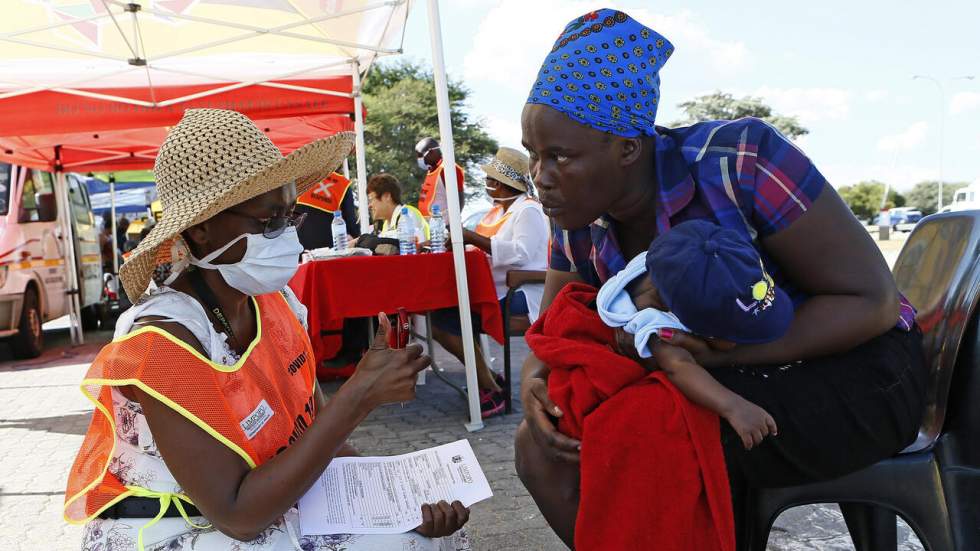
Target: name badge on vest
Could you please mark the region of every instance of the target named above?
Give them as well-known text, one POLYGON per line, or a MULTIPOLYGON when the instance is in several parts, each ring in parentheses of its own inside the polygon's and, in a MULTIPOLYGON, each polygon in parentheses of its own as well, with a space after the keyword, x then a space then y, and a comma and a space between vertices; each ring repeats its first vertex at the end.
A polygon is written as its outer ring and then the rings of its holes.
POLYGON ((272 408, 268 405, 267 401, 263 399, 259 404, 245 419, 239 423, 246 436, 250 440, 259 432, 274 414, 272 408))

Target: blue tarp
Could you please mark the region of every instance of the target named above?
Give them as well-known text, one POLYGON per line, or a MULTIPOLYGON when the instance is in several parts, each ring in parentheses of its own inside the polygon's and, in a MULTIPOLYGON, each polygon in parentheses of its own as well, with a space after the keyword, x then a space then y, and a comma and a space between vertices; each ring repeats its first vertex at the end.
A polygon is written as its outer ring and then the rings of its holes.
MULTIPOLYGON (((130 213, 148 213, 150 203, 158 198, 154 182, 116 182, 115 187, 116 215, 130 213)), ((108 183, 90 177, 86 182, 90 197, 93 213, 102 217, 108 216, 111 209, 111 200, 108 183)))
MULTIPOLYGON (((96 178, 86 178, 86 185, 90 195, 109 192, 109 183, 96 178)), ((150 188, 155 187, 155 182, 117 182, 115 184, 115 190, 118 191, 129 189, 150 188)))

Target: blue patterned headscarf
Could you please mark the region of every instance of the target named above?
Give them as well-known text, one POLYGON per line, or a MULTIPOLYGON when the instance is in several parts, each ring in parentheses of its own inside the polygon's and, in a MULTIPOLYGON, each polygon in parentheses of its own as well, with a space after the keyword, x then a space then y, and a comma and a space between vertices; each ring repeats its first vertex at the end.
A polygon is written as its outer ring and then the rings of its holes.
POLYGON ((542 65, 527 102, 549 106, 592 128, 624 137, 652 136, 656 133, 654 124, 659 98, 659 71, 673 52, 673 45, 658 33, 646 27, 622 12, 608 8, 588 13, 571 21, 562 33, 542 65))

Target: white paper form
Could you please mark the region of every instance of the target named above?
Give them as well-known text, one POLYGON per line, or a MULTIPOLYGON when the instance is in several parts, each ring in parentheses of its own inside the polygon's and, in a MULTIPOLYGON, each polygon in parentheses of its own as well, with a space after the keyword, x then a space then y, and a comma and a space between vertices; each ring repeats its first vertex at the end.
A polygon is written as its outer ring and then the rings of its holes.
POLYGON ((336 457, 313 486, 299 501, 300 527, 303 535, 342 534, 384 534, 403 533, 418 527, 422 522, 421 505, 445 500, 450 503, 456 499, 468 507, 493 495, 468 440, 460 440, 452 443, 402 455, 386 457, 336 457))

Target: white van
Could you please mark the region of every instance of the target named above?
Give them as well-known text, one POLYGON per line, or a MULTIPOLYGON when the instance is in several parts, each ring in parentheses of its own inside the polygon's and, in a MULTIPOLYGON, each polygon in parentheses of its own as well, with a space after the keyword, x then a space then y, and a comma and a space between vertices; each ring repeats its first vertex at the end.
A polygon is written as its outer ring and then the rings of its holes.
POLYGON ((69 301, 66 245, 74 247, 76 266, 71 266, 78 276, 83 329, 94 329, 98 324, 103 279, 98 230, 95 225, 86 187, 81 176, 67 173, 65 179, 68 187, 69 205, 58 205, 62 198, 55 190, 55 176, 48 172, 0 162, 0 338, 8 339, 15 357, 28 358, 39 356, 43 349, 43 334, 40 324, 69 314, 69 301), (67 216, 73 229, 74 244, 67 244, 62 216, 67 216))
POLYGON ((949 207, 949 211, 959 211, 980 209, 980 178, 969 185, 956 191, 953 202, 949 207))

